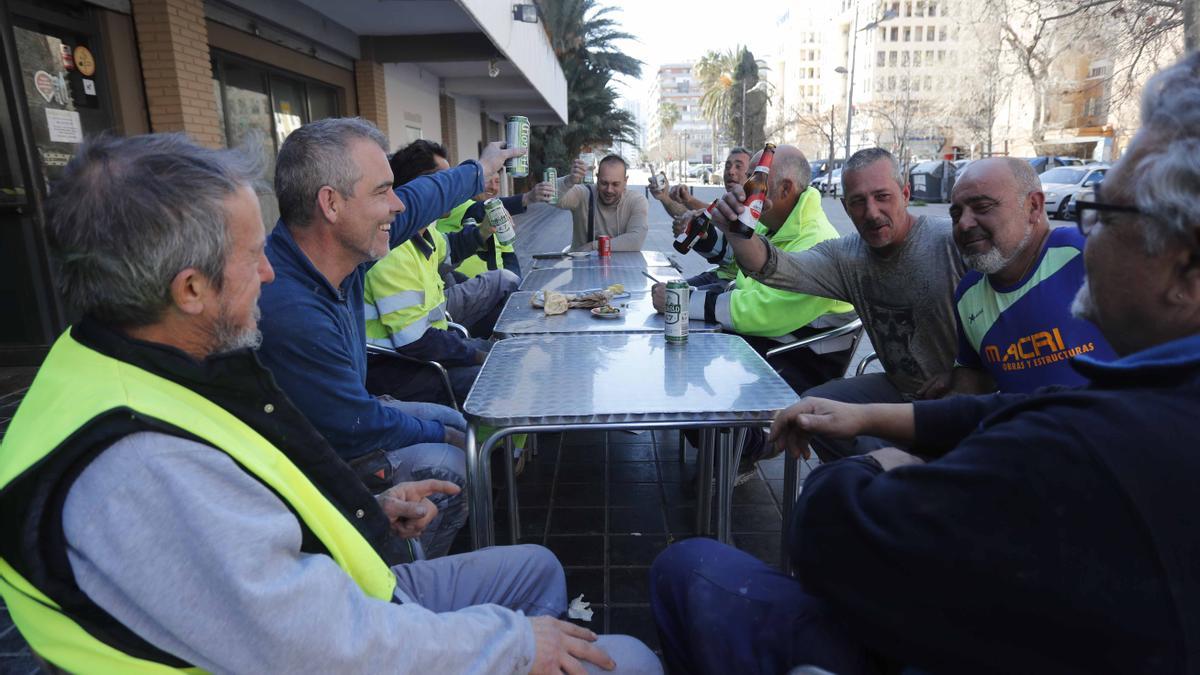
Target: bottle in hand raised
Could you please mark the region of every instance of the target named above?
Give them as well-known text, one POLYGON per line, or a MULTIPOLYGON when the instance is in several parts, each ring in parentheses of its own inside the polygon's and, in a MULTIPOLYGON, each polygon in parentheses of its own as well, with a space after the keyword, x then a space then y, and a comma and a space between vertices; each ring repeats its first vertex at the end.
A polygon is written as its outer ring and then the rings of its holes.
POLYGON ((699 237, 706 234, 711 226, 711 216, 719 200, 714 200, 705 210, 698 213, 688 221, 685 231, 676 237, 672 244, 676 251, 682 254, 687 254, 693 247, 699 237))
POLYGON ((746 208, 739 216, 738 220, 730 224, 728 228, 729 232, 745 238, 750 238, 753 234, 768 194, 768 178, 776 147, 774 143, 767 143, 764 147, 759 161, 752 174, 744 184, 745 200, 743 204, 746 208))

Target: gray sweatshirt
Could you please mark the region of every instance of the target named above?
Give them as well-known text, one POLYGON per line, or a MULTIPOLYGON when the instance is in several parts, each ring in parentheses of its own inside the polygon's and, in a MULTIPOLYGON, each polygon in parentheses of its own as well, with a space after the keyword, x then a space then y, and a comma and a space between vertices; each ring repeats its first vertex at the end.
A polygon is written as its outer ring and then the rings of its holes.
POLYGON ((804 252, 784 253, 767 243, 770 257, 759 274, 747 274, 766 285, 779 289, 842 300, 853 304, 892 384, 903 394, 912 395, 932 377, 951 370, 957 350, 957 336, 954 292, 965 268, 953 241, 950 219, 923 216, 917 219, 903 244, 885 258, 869 248, 857 233, 820 243, 804 252))
POLYGON ((328 556, 302 553, 299 520, 277 496, 218 449, 172 436, 148 432, 127 436, 102 453, 79 477, 68 493, 63 516, 69 561, 80 588, 102 608, 153 645, 208 671, 246 673, 461 673, 528 673, 535 653, 531 622, 522 614, 496 605, 479 605, 437 614, 418 605, 398 587, 396 604, 371 598, 328 556))

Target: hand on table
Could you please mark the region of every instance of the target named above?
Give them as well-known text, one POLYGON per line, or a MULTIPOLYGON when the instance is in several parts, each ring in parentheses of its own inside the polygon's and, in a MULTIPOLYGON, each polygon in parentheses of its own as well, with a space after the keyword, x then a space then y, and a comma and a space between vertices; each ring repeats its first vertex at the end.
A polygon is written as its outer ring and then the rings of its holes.
POLYGON ((584 675, 586 671, 582 661, 586 661, 609 671, 615 669, 616 664, 603 650, 593 644, 597 638, 596 634, 586 628, 564 621, 545 616, 529 618, 534 631, 535 645, 535 659, 530 675, 558 675, 563 672, 572 675, 584 675))
POLYGON ((437 507, 427 498, 431 495, 436 494, 456 495, 462 490, 453 482, 431 479, 421 481, 400 483, 375 497, 391 523, 392 531, 403 538, 417 538, 437 514, 437 507))
POLYGON ((768 440, 779 451, 787 451, 794 457, 807 459, 812 455, 809 446, 812 435, 820 435, 846 439, 859 435, 863 422, 861 406, 808 396, 776 414, 768 440))
POLYGON ((665 283, 659 282, 653 285, 651 289, 651 296, 652 304, 657 313, 662 314, 665 312, 665 283))

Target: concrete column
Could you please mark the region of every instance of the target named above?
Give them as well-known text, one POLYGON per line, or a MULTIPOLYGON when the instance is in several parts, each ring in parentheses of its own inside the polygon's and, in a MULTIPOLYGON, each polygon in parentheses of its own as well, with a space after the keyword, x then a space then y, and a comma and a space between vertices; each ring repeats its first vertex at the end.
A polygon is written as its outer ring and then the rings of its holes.
POLYGON ((212 147, 224 147, 226 142, 219 125, 203 4, 203 0, 132 0, 131 7, 135 24, 151 131, 157 132, 185 132, 200 144, 212 147))

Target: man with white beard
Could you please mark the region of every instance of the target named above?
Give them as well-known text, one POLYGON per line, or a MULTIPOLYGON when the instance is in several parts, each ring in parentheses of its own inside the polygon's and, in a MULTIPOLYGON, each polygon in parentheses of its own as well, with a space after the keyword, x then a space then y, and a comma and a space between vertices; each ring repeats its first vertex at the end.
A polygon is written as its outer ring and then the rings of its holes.
POLYGON ((954 239, 968 271, 954 292, 959 345, 954 369, 927 393, 934 397, 947 393, 1028 392, 1047 385, 1082 385, 1085 379, 1068 364, 1072 357, 1085 353, 1101 361, 1115 356, 1096 325, 1070 315, 1070 301, 1084 280, 1083 249, 1085 240, 1076 228, 1050 229, 1044 207, 1044 196, 1037 174, 1027 161, 1014 158, 989 158, 971 164, 953 188, 951 212, 954 239))

